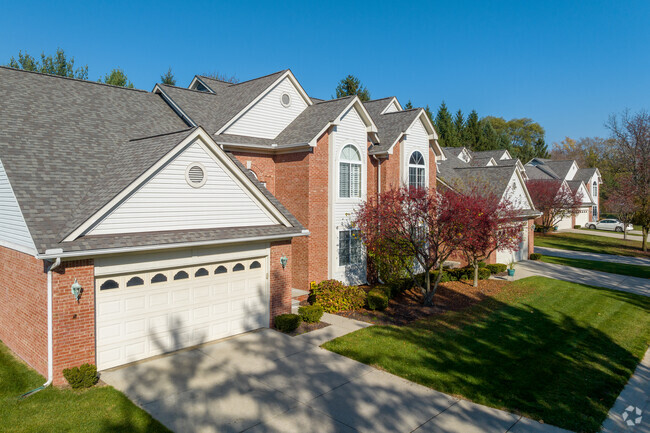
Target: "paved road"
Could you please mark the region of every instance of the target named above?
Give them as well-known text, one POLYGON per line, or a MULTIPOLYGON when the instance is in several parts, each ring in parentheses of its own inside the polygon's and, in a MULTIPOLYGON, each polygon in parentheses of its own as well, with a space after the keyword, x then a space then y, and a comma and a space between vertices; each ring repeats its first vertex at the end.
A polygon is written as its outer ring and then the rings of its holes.
MULTIPOLYGON (((584 269, 577 268, 561 265, 528 260, 519 262, 515 265, 515 274, 514 279, 516 280, 532 276, 542 276, 566 281, 618 290, 642 295, 646 296, 650 296, 650 279, 641 278, 584 269)), ((512 277, 498 277, 504 279, 509 279, 512 277)))
MULTIPOLYGON (((559 433, 567 431, 503 411, 462 400, 414 383, 315 346, 322 339, 311 337, 289 337, 268 328, 191 350, 182 352, 103 373, 101 379, 118 389, 168 427, 179 432, 355 432, 449 432, 466 433, 491 432, 530 433, 559 433)), ((348 326, 351 332, 358 324, 337 323, 336 328, 348 326)))
POLYGON ((644 266, 650 266, 650 258, 635 257, 585 252, 544 247, 535 246, 535 253, 540 253, 544 255, 559 257, 597 261, 644 266))

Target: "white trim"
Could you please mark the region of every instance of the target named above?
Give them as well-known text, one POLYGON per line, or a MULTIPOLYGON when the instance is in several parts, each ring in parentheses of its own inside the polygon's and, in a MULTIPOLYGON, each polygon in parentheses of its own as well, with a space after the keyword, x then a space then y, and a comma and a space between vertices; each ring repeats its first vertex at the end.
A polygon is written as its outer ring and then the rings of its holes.
MULTIPOLYGON (((529 205, 529 209, 536 211, 533 201, 526 186, 525 182, 520 172, 515 168, 514 173, 515 171, 515 174, 518 178, 522 187, 527 200, 529 205)), ((507 195, 510 189, 508 185, 502 195, 501 200, 507 195)))
POLYGON ((324 128, 320 130, 318 134, 310 140, 309 145, 315 147, 319 138, 332 126, 337 126, 340 124, 341 120, 352 108, 356 108, 362 120, 366 126, 367 133, 377 133, 377 128, 369 114, 358 97, 356 95, 351 101, 340 113, 334 121, 329 122, 324 128))
POLYGON ((196 127, 197 125, 173 100, 169 95, 160 88, 157 83, 152 91, 152 92, 160 95, 182 119, 192 127, 196 127))
POLYGON ((288 108, 291 106, 292 102, 291 95, 287 92, 283 92, 280 96, 280 102, 283 107, 288 108), (284 98, 285 94, 289 99, 290 100, 286 103, 284 102, 284 98))
POLYGON ((199 127, 180 143, 117 195, 76 229, 63 239, 64 242, 69 242, 75 240, 101 221, 106 215, 121 203, 150 178, 152 177, 170 161, 181 153, 198 138, 202 140, 205 145, 218 160, 227 167, 230 171, 267 210, 269 210, 274 217, 287 227, 291 227, 290 223, 280 212, 237 166, 201 127, 199 127))
POLYGON ((188 87, 188 89, 193 90, 197 90, 194 83, 198 82, 205 87, 208 91, 210 93, 214 94, 215 92, 212 88, 205 83, 200 77, 195 75, 192 81, 188 87))
MULTIPOLYGON (((281 75, 252 101, 245 107, 241 110, 215 133, 215 135, 221 134, 239 119, 255 105, 259 101, 275 88, 280 82, 286 78, 288 78, 296 88, 309 107, 314 104, 309 97, 290 70, 288 70, 281 75)), ((237 84, 244 84, 245 82, 237 84)))
POLYGON ((207 178, 207 171, 204 165, 199 162, 193 162, 186 167, 185 174, 185 179, 189 186, 195 188, 199 188, 206 184, 207 178), (198 167, 202 172, 202 180, 198 183, 194 183, 190 178, 189 174, 190 170, 195 167, 198 167))
POLYGON ((29 255, 36 256, 38 253, 36 247, 31 248, 13 243, 5 240, 0 240, 0 246, 24 253, 29 255))
POLYGON ((230 239, 203 241, 189 242, 158 245, 151 245, 131 247, 110 248, 73 252, 50 254, 39 254, 35 257, 40 260, 46 260, 59 257, 62 258, 73 258, 125 253, 134 252, 154 251, 158 250, 195 247, 201 246, 222 245, 266 241, 287 239, 295 237, 306 236, 311 235, 307 229, 299 233, 275 235, 258 236, 238 239, 230 239))
POLYGON ((395 103, 399 109, 399 111, 403 111, 403 108, 399 102, 396 97, 392 97, 388 103, 381 112, 380 114, 385 114, 388 109, 393 102, 395 102, 395 103))
POLYGON ((391 145, 385 153, 391 154, 393 153, 392 149, 401 139, 406 133, 413 125, 417 121, 423 119, 422 121, 423 125, 429 134, 429 146, 433 148, 436 160, 440 159, 444 159, 444 154, 438 142, 438 135, 433 125, 426 114, 425 110, 421 108, 419 110, 420 112, 413 121, 405 130, 401 132, 397 138, 391 145))

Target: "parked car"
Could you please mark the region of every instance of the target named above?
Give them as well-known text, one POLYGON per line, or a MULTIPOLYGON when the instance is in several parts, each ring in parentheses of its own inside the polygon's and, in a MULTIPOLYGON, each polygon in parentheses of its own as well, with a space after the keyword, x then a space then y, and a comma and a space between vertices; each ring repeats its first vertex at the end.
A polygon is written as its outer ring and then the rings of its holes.
MULTIPOLYGON (((618 232, 624 232, 624 224, 620 221, 616 219, 606 219, 596 222, 589 222, 586 226, 590 229, 612 230, 618 232)), ((634 225, 628 223, 627 227, 627 231, 632 230, 634 225)))

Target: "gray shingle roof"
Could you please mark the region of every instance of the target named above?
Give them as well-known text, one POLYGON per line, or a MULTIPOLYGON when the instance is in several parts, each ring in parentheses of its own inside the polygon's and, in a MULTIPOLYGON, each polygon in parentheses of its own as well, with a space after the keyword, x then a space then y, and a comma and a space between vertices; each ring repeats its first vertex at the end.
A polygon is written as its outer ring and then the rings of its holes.
POLYGON ((572 160, 544 160, 544 166, 548 167, 554 172, 562 179, 565 179, 571 167, 575 162, 572 160))
POLYGON ((462 152, 465 147, 442 147, 443 152, 447 158, 453 157, 457 159, 458 157, 462 152))
POLYGON ((364 102, 363 104, 366 109, 370 115, 374 120, 381 115, 381 113, 389 104, 393 97, 382 98, 364 102))
POLYGON ((420 114, 423 109, 419 108, 388 113, 380 115, 371 116, 378 130, 378 134, 381 141, 378 145, 374 145, 370 148, 369 153, 374 154, 383 153, 389 151, 391 147, 400 136, 413 122, 420 114))
POLYGON ((592 167, 590 168, 582 168, 578 169, 574 177, 574 180, 578 180, 580 181, 585 182, 585 184, 589 183, 589 182, 598 169, 592 167))
POLYGON ((539 165, 535 166, 526 164, 525 167, 526 173, 529 179, 533 180, 544 179, 561 179, 550 167, 543 165, 539 165))
POLYGON ((487 158, 492 157, 498 162, 501 157, 503 156, 506 151, 505 149, 497 149, 497 150, 475 151, 470 151, 470 153, 473 157, 478 158, 487 158))
MULTIPOLYGON (((439 170, 439 178, 452 187, 456 188, 468 185, 477 182, 483 183, 488 191, 499 196, 503 195, 508 187, 508 183, 516 169, 513 167, 501 167, 497 166, 483 167, 468 167, 470 166, 444 170, 439 170)), ((445 162, 441 162, 438 168, 442 168, 445 162)))
POLYGON ((483 167, 488 166, 488 164, 494 159, 491 157, 487 157, 483 158, 472 158, 469 164, 472 166, 477 167, 483 167))
MULTIPOLYGON (((570 181, 566 181, 569 187, 574 193, 578 191, 580 187, 583 183, 583 181, 579 180, 574 180, 570 181)), ((582 199, 583 202, 585 202, 585 198, 590 204, 595 205, 595 204, 591 198, 587 193, 582 199)))

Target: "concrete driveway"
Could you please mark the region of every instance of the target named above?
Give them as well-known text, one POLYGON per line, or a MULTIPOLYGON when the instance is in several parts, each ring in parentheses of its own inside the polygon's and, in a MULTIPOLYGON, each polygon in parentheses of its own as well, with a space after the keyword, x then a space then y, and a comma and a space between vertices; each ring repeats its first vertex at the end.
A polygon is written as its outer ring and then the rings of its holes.
POLYGON ((176 432, 349 432, 356 431, 379 432, 558 432, 563 431, 516 415, 457 399, 322 349, 301 338, 292 338, 268 328, 191 350, 177 353, 103 373, 101 379, 118 389, 168 427, 176 432))

